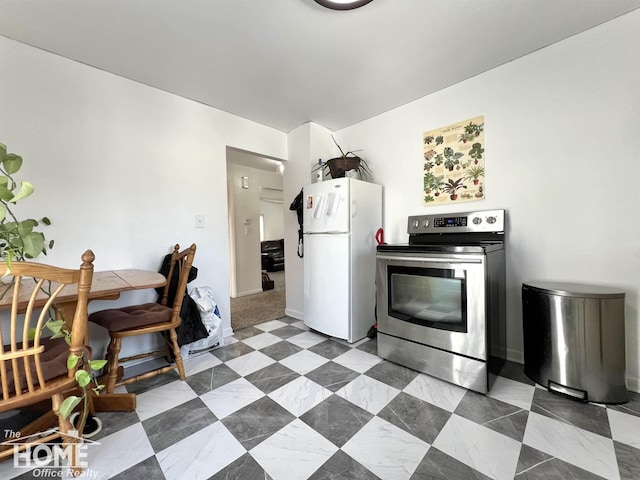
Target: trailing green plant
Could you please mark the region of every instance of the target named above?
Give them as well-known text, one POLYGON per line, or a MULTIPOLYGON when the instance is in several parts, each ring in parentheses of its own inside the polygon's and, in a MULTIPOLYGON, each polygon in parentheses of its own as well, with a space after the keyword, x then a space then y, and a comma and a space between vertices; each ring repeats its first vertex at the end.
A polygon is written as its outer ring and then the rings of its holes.
MULTIPOLYGON (((9 153, 5 144, 0 143, 0 258, 4 259, 9 270, 12 261, 24 261, 33 259, 53 248, 55 241, 46 239, 44 233, 33 230, 41 224, 47 226, 52 224, 47 216, 38 220, 31 218, 19 220, 13 209, 16 203, 32 195, 36 189, 30 181, 16 179, 14 175, 19 172, 23 164, 23 157, 14 153, 9 153)), ((72 353, 67 360, 68 370, 75 370, 75 379, 83 393, 81 397, 69 396, 63 401, 60 410, 62 417, 67 418, 79 403, 84 400, 84 407, 82 420, 83 424, 88 414, 87 403, 87 389, 90 384, 94 384, 93 390, 97 393, 105 386, 99 384, 93 372, 104 368, 107 360, 91 360, 86 351, 79 357, 72 353)), ((52 333, 52 338, 63 338, 70 345, 71 331, 61 313, 54 304, 49 314, 49 320, 44 324, 52 333)), ((11 282, 2 290, 1 297, 10 290, 11 282)), ((42 288, 44 293, 49 294, 50 284, 42 288)))
POLYGON ((51 222, 47 216, 38 220, 30 218, 19 221, 13 210, 16 203, 30 196, 34 191, 34 186, 26 180, 19 180, 13 177, 21 169, 23 162, 22 156, 12 153, 8 153, 6 145, 0 143, 0 258, 5 258, 10 263, 12 259, 19 260, 32 259, 42 254, 46 254, 48 249, 53 248, 54 240, 47 241, 43 232, 33 230, 41 224, 50 226, 51 222))
MULTIPOLYGON (((83 416, 81 420, 81 424, 85 422, 88 414, 88 393, 87 388, 93 383, 95 386, 91 389, 97 394, 105 387, 99 383, 94 372, 99 371, 106 365, 107 360, 91 360, 85 350, 80 357, 72 353, 67 360, 67 366, 68 370, 75 370, 75 379, 82 392, 80 397, 73 395, 67 397, 62 403, 60 407, 60 413, 63 418, 67 418, 80 403, 84 400, 83 416)), ((51 319, 44 324, 53 334, 50 338, 64 338, 67 344, 71 345, 71 331, 64 320, 55 320, 51 319)))

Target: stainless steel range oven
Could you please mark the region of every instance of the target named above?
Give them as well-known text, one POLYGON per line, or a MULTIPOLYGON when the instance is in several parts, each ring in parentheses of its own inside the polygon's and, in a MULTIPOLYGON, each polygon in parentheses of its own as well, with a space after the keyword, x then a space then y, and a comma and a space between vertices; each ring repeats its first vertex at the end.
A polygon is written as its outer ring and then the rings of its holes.
POLYGON ((388 360, 482 393, 487 393, 504 361, 506 350, 505 319, 505 261, 504 238, 505 210, 492 210, 440 215, 425 215, 408 217, 409 244, 378 245, 376 282, 377 292, 378 355, 388 360))

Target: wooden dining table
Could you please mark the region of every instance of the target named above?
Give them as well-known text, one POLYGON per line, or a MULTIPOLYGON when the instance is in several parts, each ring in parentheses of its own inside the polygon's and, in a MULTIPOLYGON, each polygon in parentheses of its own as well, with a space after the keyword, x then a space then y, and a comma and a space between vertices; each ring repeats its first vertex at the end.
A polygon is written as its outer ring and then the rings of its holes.
MULTIPOLYGON (((99 271, 93 273, 91 289, 88 297, 89 301, 96 300, 114 300, 119 299, 122 292, 162 287, 166 284, 166 278, 158 272, 136 269, 123 269, 121 270, 99 271)), ((95 411, 133 411, 136 406, 135 394, 129 393, 114 393, 110 394, 102 393, 92 396, 95 411)), ((56 305, 62 312, 63 318, 72 319, 76 308, 77 300, 77 286, 66 286, 57 298, 56 305)), ((9 293, 0 298, 0 311, 11 309, 13 296, 9 293)), ((29 292, 25 292, 25 297, 19 299, 18 311, 27 307, 29 292)), ((48 297, 46 293, 40 293, 41 299, 37 302, 40 306, 44 305, 48 297)))

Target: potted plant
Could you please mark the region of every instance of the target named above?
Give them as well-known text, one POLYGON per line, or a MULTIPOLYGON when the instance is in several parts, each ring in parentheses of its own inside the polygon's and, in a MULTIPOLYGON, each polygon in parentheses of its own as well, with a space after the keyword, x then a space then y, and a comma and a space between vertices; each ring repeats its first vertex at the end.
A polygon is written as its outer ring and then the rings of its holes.
POLYGON ((449 171, 453 171, 454 167, 460 164, 460 160, 465 154, 461 152, 455 152, 451 147, 445 147, 443 154, 445 159, 444 162, 444 167, 448 169, 449 171))
POLYGON ((473 181, 474 185, 478 185, 480 177, 484 177, 485 173, 485 171, 484 167, 478 166, 472 166, 466 170, 466 178, 473 181))
POLYGON ((365 160, 353 153, 360 150, 349 151, 345 153, 332 134, 332 138, 335 144, 338 148, 341 154, 341 156, 329 159, 323 162, 321 161, 311 170, 314 172, 321 168, 324 176, 328 172, 333 179, 345 177, 346 172, 351 170, 356 171, 361 180, 362 178, 371 176, 371 172, 365 160))
POLYGON ((478 164, 480 158, 481 160, 484 150, 482 147, 481 143, 473 143, 472 148, 469 153, 469 156, 474 159, 474 164, 478 164))
POLYGON ((50 225, 50 221, 46 216, 38 220, 29 218, 19 221, 13 211, 15 204, 19 201, 30 196, 34 191, 34 187, 29 181, 17 180, 12 176, 22 168, 23 158, 15 153, 8 153, 6 145, 0 143, 0 257, 8 261, 32 259, 42 254, 46 255, 47 249, 52 249, 54 241, 47 242, 43 233, 33 229, 41 224, 50 225))
MULTIPOLYGON (((9 153, 5 144, 0 143, 0 257, 7 263, 7 269, 10 269, 12 261, 24 261, 33 259, 42 254, 46 255, 48 249, 54 248, 54 240, 47 241, 44 234, 33 229, 41 224, 50 225, 50 221, 46 216, 39 220, 28 218, 24 220, 19 220, 14 213, 13 208, 17 202, 30 196, 34 191, 33 185, 29 181, 15 179, 14 175, 22 168, 23 158, 15 153, 9 153)), ((65 399, 60 407, 63 417, 68 417, 77 405, 84 399, 85 405, 81 422, 85 422, 88 414, 86 390, 90 383, 94 383, 96 392, 103 388, 96 380, 94 371, 99 370, 106 364, 106 360, 91 360, 84 352, 82 358, 71 354, 67 361, 67 365, 70 370, 79 364, 81 368, 76 373, 76 380, 82 391, 82 397, 70 396, 65 399)), ((45 325, 52 333, 52 338, 64 338, 70 344, 70 330, 64 319, 60 310, 54 305, 49 318, 45 325)), ((4 296, 10 289, 12 283, 7 283, 0 292, 0 296, 4 296)))
POLYGON ((456 180, 449 179, 447 183, 442 187, 442 191, 450 194, 450 200, 456 200, 458 196, 456 192, 462 188, 467 189, 467 187, 462 184, 464 177, 462 177, 456 180))

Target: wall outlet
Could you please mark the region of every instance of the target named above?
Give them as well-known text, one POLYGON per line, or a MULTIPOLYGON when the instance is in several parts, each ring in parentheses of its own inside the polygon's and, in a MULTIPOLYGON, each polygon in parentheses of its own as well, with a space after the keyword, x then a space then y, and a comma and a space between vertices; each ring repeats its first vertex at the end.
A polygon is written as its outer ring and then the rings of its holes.
POLYGON ((203 215, 196 215, 195 218, 195 228, 205 228, 205 216, 203 215))

